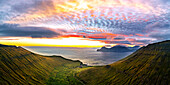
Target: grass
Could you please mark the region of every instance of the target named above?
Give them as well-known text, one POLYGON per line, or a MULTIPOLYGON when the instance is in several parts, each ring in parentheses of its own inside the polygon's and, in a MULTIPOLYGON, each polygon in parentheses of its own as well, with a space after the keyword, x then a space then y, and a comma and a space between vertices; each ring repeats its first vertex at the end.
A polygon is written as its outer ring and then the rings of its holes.
POLYGON ((166 85, 170 84, 170 80, 169 76, 170 70, 170 41, 166 41, 158 43, 152 44, 151 44, 147 46, 140 49, 129 56, 115 63, 101 67, 95 67, 79 73, 77 75, 85 84, 90 85, 166 85))
POLYGON ((20 47, 10 46, 6 46, 4 47, 0 47, 0 83, 1 85, 12 84, 25 84, 23 85, 36 84, 42 85, 46 84, 50 85, 59 84, 59 85, 78 84, 76 85, 82 84, 74 75, 79 71, 87 69, 89 67, 83 66, 82 62, 78 61, 74 61, 69 59, 66 59, 60 56, 44 56, 32 53, 20 47), (84 68, 79 68, 82 67, 84 68))
POLYGON ((28 51, 22 48, 8 47, 0 47, 0 83, 3 84, 43 84, 46 79, 46 77, 52 69, 50 66, 51 64, 44 58, 39 55, 35 55, 28 51))
POLYGON ((83 70, 89 69, 89 67, 81 67, 80 69, 80 64, 78 63, 71 63, 67 64, 63 64, 62 66, 55 68, 53 72, 52 72, 50 77, 47 82, 47 85, 83 85, 84 83, 80 81, 80 80, 76 78, 75 74, 83 70))
POLYGON ((44 84, 51 85, 85 85, 83 84, 90 85, 168 85, 170 80, 169 78, 170 68, 170 41, 165 41, 159 43, 151 44, 138 50, 129 56, 119 61, 109 65, 103 66, 99 66, 91 67, 81 64, 83 63, 79 61, 75 61, 68 59, 66 59, 60 56, 44 56, 32 53, 20 47, 10 46, 0 46, 0 84, 3 85, 18 85, 22 84, 27 85, 46 85, 44 84))

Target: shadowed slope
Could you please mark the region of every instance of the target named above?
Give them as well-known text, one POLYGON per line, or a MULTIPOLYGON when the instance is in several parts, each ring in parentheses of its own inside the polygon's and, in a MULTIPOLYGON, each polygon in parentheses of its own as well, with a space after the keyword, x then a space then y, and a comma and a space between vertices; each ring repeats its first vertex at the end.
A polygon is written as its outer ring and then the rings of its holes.
POLYGON ((79 61, 74 61, 67 59, 65 59, 59 56, 50 57, 46 57, 36 54, 30 52, 20 47, 10 46, 0 45, 0 83, 1 85, 8 84, 16 84, 14 85, 21 84, 27 85, 30 84, 41 84, 39 85, 45 84, 49 77, 50 77, 50 73, 57 67, 63 66, 63 64, 75 64, 72 66, 78 66, 82 63, 79 61))
POLYGON ((89 85, 124 85, 122 84, 128 85, 126 84, 135 85, 166 85, 170 84, 170 80, 169 76, 170 70, 170 41, 166 41, 162 42, 151 44, 138 50, 129 56, 115 63, 101 67, 95 67, 91 69, 89 69, 85 71, 80 72, 77 76, 85 83, 89 85))

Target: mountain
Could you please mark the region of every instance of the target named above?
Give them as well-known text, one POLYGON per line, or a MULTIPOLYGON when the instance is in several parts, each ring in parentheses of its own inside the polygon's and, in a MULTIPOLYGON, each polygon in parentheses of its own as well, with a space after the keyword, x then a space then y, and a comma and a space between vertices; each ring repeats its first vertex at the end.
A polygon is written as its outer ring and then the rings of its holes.
POLYGON ((83 71, 77 74, 77 77, 85 83, 85 84, 90 85, 170 85, 170 44, 170 40, 168 40, 166 41, 160 42, 152 44, 150 44, 137 50, 137 51, 125 58, 112 64, 104 66, 96 67, 83 71))
POLYGON ((64 57, 58 56, 44 56, 33 53, 21 47, 2 45, 0 45, 0 84, 3 85, 11 84, 18 85, 22 84, 27 85, 32 84, 45 85, 43 84, 52 85, 85 85, 83 84, 92 85, 169 85, 170 83, 169 72, 170 74, 170 39, 169 41, 165 41, 148 45, 148 46, 140 48, 135 52, 127 57, 119 61, 109 65, 103 66, 87 67, 89 66, 84 65, 79 61, 75 61, 63 58, 64 57))
POLYGON ((101 49, 97 49, 97 51, 106 52, 130 52, 131 50, 124 46, 123 46, 118 45, 110 48, 102 47, 101 49))
POLYGON ((126 47, 130 50, 135 51, 141 47, 139 46, 136 46, 132 47, 126 47))
POLYGON ((13 45, 6 45, 0 44, 0 47, 17 47, 13 45))
POLYGON ((73 85, 76 84, 81 85, 82 83, 74 77, 74 74, 80 70, 83 70, 83 64, 79 61, 75 61, 63 58, 64 57, 58 56, 44 56, 33 53, 21 47, 12 46, 4 45, 0 45, 0 85, 22 85, 20 84, 25 85, 35 84, 42 85, 46 84, 53 85, 61 85, 65 84, 65 85, 69 84, 73 85))

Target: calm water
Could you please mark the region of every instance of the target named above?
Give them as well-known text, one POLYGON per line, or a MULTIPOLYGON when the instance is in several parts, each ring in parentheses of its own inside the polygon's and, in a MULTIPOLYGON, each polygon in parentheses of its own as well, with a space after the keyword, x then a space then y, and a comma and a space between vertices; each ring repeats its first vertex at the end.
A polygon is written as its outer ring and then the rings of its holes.
POLYGON ((24 47, 27 49, 35 53, 38 53, 44 55, 60 55, 68 59, 77 60, 79 60, 83 62, 84 64, 96 66, 99 65, 103 65, 110 64, 123 58, 131 54, 133 52, 124 52, 120 53, 114 52, 96 52, 97 48, 72 48, 56 47, 24 47))

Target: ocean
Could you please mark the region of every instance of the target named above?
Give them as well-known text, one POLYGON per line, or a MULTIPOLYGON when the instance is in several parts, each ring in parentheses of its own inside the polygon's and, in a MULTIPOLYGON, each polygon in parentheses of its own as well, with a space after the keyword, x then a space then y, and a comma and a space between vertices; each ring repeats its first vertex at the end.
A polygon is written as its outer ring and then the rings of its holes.
POLYGON ((59 55, 65 58, 75 60, 79 60, 85 64, 92 66, 97 66, 110 64, 117 61, 122 59, 134 52, 119 52, 121 53, 117 52, 99 52, 95 51, 99 48, 79 48, 63 47, 23 47, 26 49, 32 52, 37 53, 43 55, 51 56, 52 55, 59 55))

